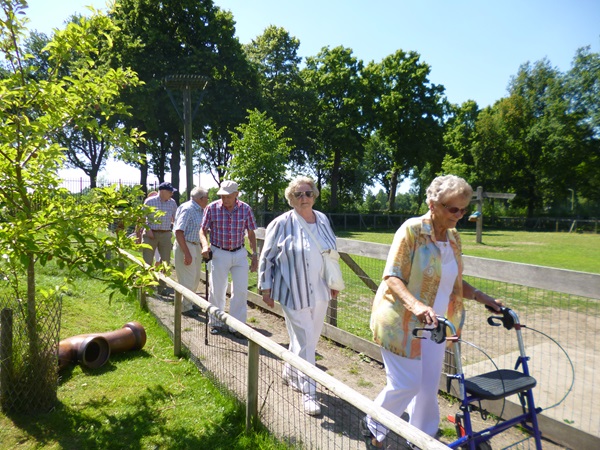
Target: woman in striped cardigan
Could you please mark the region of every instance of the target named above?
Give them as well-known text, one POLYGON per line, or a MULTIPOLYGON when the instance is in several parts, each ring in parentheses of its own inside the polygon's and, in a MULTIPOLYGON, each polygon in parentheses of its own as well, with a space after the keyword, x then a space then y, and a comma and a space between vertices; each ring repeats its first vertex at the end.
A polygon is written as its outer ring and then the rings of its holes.
MULTIPOLYGON (((338 292, 329 289, 321 274, 323 262, 319 247, 324 251, 336 248, 336 239, 328 219, 324 214, 313 209, 314 202, 319 193, 313 180, 307 177, 298 177, 291 181, 285 191, 285 196, 289 204, 293 209, 279 216, 268 225, 259 264, 258 287, 266 304, 273 309, 275 300, 280 303, 283 311, 290 340, 289 350, 314 365, 316 348, 323 326, 330 299, 336 297, 338 292), (315 244, 307 228, 319 242, 315 244)), ((321 411, 316 395, 316 386, 313 380, 286 364, 283 373, 283 382, 303 393, 305 413, 317 416, 321 411)))

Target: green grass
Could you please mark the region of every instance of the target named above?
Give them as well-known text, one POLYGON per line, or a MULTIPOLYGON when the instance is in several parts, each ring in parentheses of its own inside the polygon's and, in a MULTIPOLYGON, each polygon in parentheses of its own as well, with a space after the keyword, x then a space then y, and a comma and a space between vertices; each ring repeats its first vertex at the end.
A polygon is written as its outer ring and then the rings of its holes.
MULTIPOLYGON (((463 244, 464 255, 566 269, 600 274, 600 234, 588 234, 566 233, 484 230, 482 237, 482 244, 476 243, 475 231, 460 231, 463 244)), ((392 243, 394 231, 386 232, 342 232, 337 232, 338 237, 388 244, 392 243)))
MULTIPOLYGON (((61 339, 78 334, 110 331, 121 328, 128 321, 138 321, 144 325, 147 335, 147 343, 141 351, 129 352, 113 355, 105 366, 94 370, 73 366, 62 371, 56 408, 48 413, 32 415, 7 415, 0 413, 0 447, 24 449, 102 449, 106 448, 169 449, 273 449, 286 447, 278 443, 265 431, 245 434, 245 409, 234 398, 223 395, 197 368, 189 359, 173 357, 173 346, 169 337, 151 314, 141 311, 134 300, 118 297, 110 303, 101 283, 86 279, 78 281, 64 296, 61 339)), ((63 276, 48 274, 38 279, 46 288, 57 283, 63 276)))

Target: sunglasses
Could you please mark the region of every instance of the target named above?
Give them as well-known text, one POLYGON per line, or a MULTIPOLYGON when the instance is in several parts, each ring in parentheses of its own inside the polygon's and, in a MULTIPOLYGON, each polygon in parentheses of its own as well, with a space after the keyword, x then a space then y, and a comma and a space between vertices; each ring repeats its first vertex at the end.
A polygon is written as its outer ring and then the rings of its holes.
POLYGON ((464 208, 452 207, 450 207, 442 203, 441 205, 448 210, 449 213, 454 214, 460 212, 461 215, 463 215, 467 213, 468 209, 464 208))
POLYGON ((310 198, 314 197, 314 192, 312 191, 296 191, 298 192, 293 192, 294 197, 297 198, 297 199, 302 197, 303 196, 307 196, 305 197, 310 198))

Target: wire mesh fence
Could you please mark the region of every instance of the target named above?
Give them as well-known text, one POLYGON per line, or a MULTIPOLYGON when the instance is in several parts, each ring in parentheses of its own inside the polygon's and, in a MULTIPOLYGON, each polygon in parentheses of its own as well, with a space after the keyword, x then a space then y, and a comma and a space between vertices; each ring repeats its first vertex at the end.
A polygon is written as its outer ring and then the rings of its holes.
MULTIPOLYGON (((281 356, 287 352, 287 336, 284 323, 280 319, 278 326, 272 327, 260 321, 260 311, 251 308, 248 313, 248 321, 255 333, 265 336, 274 342, 270 350, 256 344, 253 339, 241 338, 227 332, 212 335, 207 327, 205 313, 199 312, 196 317, 182 317, 181 330, 182 346, 197 365, 224 393, 233 394, 241 403, 252 404, 249 393, 254 390, 249 384, 252 346, 257 346, 257 361, 256 406, 257 412, 256 419, 289 448, 306 449, 364 449, 365 443, 359 425, 367 412, 354 404, 362 402, 367 409, 372 402, 338 382, 327 385, 317 382, 317 399, 321 410, 319 415, 306 414, 303 394, 284 381, 283 373, 286 362, 281 356), (351 403, 341 396, 341 392, 352 392, 357 400, 351 403)), ((166 328, 173 333, 175 324, 173 299, 167 298, 147 298, 148 306, 166 328)), ((388 449, 408 449, 407 438, 390 430, 384 443, 388 449)), ((437 442, 431 448, 447 448, 442 444, 437 442)))
POLYGON ((59 296, 38 300, 32 317, 25 303, 20 299, 5 297, 0 300, 0 403, 3 410, 9 412, 29 413, 36 412, 46 412, 56 405, 58 383, 57 358, 62 302, 59 296))
MULTIPOLYGON (((600 438, 600 417, 592 413, 600 407, 597 389, 600 384, 600 345, 596 337, 600 329, 600 301, 596 298, 570 294, 554 290, 472 276, 485 262, 475 258, 476 262, 465 279, 486 293, 503 300, 504 304, 516 312, 525 326, 523 332, 526 354, 530 359, 529 367, 538 383, 535 392, 537 406, 544 408, 543 415, 556 421, 545 426, 554 429, 564 426, 567 434, 571 428, 600 438)), ((346 288, 339 296, 334 308, 330 308, 326 321, 354 336, 371 341, 369 324, 372 300, 384 269, 388 246, 363 242, 346 247, 348 240, 338 238, 338 248, 348 253, 341 264, 346 288)), ((463 348, 463 368, 467 377, 478 375, 491 370, 495 366, 513 369, 518 353, 517 342, 513 334, 488 325, 487 318, 492 314, 476 302, 465 300, 466 319, 461 338, 465 341, 463 348)), ((521 272, 536 269, 538 278, 548 278, 548 284, 561 285, 568 293, 570 284, 578 283, 570 279, 572 271, 548 270, 541 267, 529 268, 525 265, 513 264, 508 272, 508 278, 528 278, 521 272)), ((506 405, 501 401, 489 407, 497 413, 506 412, 506 405)), ((450 356, 444 371, 450 374, 456 372, 450 356)), ((591 281, 598 287, 600 276, 590 274, 591 281)), ((377 359, 379 352, 375 351, 367 356, 377 359)), ((352 340, 341 343, 352 347, 352 340)), ((514 402, 519 403, 515 398, 508 398, 514 402)))

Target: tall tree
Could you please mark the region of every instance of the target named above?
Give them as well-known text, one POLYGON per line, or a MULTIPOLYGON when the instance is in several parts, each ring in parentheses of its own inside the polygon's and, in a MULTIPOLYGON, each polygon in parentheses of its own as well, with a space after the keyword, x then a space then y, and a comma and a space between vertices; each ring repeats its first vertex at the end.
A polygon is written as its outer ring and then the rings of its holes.
POLYGON ((413 167, 423 167, 427 162, 439 168, 443 157, 442 145, 443 127, 443 117, 445 112, 444 91, 443 86, 430 83, 428 78, 430 71, 429 65, 420 61, 419 53, 399 50, 385 58, 379 63, 370 63, 365 72, 374 97, 374 124, 393 151, 393 164, 389 167, 387 177, 389 181, 389 210, 393 211, 395 207, 394 203, 398 186, 403 177, 407 177, 413 167))
POLYGON ((449 110, 449 116, 445 121, 443 138, 445 149, 445 155, 442 163, 441 172, 446 174, 451 173, 462 177, 470 183, 475 183, 478 179, 474 167, 473 157, 471 149, 476 138, 476 125, 478 116, 480 111, 476 102, 471 100, 459 105, 450 105, 449 110))
MULTIPOLYGON (((128 125, 137 127, 146 133, 148 144, 139 149, 161 180, 167 170, 171 171, 173 184, 177 186, 182 147, 183 123, 175 108, 182 108, 181 91, 173 89, 169 92, 165 89, 164 78, 171 75, 197 75, 209 77, 209 83, 200 105, 201 92, 197 89, 192 94, 193 110, 198 110, 193 122, 194 139, 200 139, 209 129, 229 143, 228 131, 244 120, 246 110, 251 108, 257 102, 256 74, 248 63, 240 43, 234 36, 235 28, 231 14, 217 9, 211 0, 169 0, 158 2, 151 0, 120 0, 110 14, 120 31, 113 36, 118 50, 114 53, 114 62, 132 67, 146 84, 141 88, 132 89, 125 98, 137 113, 128 125)), ((202 161, 211 168, 216 165, 209 148, 202 161)), ((148 167, 142 164, 142 178, 148 167)))
POLYGON ((363 189, 368 177, 362 165, 364 144, 368 123, 363 114, 366 101, 366 91, 361 75, 363 68, 363 63, 352 55, 352 50, 340 46, 332 49, 324 47, 317 56, 307 58, 306 68, 301 72, 307 87, 313 91, 316 104, 310 116, 313 128, 313 136, 316 152, 310 156, 310 163, 320 183, 325 182, 330 186, 330 196, 329 209, 336 210, 340 207, 340 194, 343 200, 350 202, 353 197, 362 197, 363 189))
POLYGON ((600 153, 600 53, 592 53, 589 47, 578 49, 571 68, 567 75, 567 93, 572 113, 579 117, 579 125, 590 129, 589 138, 584 142, 585 156, 577 169, 578 193, 594 201, 600 206, 600 153))
MULTIPOLYGON (((263 107, 268 116, 272 118, 279 127, 285 127, 285 135, 292 140, 292 149, 302 149, 307 147, 307 140, 302 118, 305 104, 303 82, 300 73, 300 64, 302 59, 298 54, 300 42, 297 38, 293 37, 284 29, 271 25, 265 29, 263 33, 244 47, 250 61, 257 66, 261 87, 263 107)), ((296 152, 292 150, 291 158, 300 165, 304 162, 301 155, 301 151, 296 152)))
POLYGON ((545 59, 534 64, 524 64, 511 82, 508 97, 497 102, 492 108, 488 108, 480 114, 477 124, 478 139, 473 148, 474 161, 482 183, 488 189, 493 188, 504 191, 514 192, 518 195, 513 202, 516 206, 526 206, 528 218, 557 202, 562 202, 568 189, 576 179, 576 170, 584 153, 582 149, 588 130, 579 126, 577 116, 569 113, 569 103, 565 97, 564 76, 545 59))

